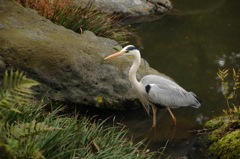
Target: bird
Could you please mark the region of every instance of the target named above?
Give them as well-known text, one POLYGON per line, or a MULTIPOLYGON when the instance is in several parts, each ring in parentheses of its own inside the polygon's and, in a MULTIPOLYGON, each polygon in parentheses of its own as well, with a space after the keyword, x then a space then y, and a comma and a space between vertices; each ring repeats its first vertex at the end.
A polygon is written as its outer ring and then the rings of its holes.
POLYGON ((145 109, 149 116, 152 111, 152 127, 155 128, 156 126, 156 114, 158 108, 166 108, 168 111, 172 119, 173 125, 176 125, 176 118, 171 110, 173 108, 186 107, 190 106, 198 109, 201 105, 201 99, 197 95, 192 92, 188 92, 169 77, 165 75, 147 75, 143 77, 139 82, 136 76, 139 67, 141 63, 141 55, 139 50, 133 45, 128 45, 119 51, 104 58, 105 60, 109 60, 117 57, 126 56, 132 56, 134 60, 132 65, 129 71, 129 80, 136 95, 145 109))

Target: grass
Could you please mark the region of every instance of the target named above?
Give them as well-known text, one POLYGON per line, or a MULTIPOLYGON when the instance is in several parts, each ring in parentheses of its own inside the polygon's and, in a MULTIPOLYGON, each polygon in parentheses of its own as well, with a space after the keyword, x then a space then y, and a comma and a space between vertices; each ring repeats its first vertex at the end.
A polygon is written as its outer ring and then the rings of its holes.
POLYGON ((120 19, 120 15, 103 13, 98 7, 94 5, 93 0, 80 0, 82 1, 74 0, 16 0, 24 6, 29 7, 33 9, 38 11, 39 14, 45 17, 55 23, 61 25, 78 33, 82 33, 85 29, 94 32, 96 35, 113 39, 117 41, 122 45, 127 44, 127 38, 131 37, 138 38, 130 28, 126 26, 119 25, 120 19))
POLYGON ((98 121, 92 120, 84 116, 80 116, 75 111, 71 114, 64 114, 65 110, 65 106, 54 107, 50 104, 46 104, 42 101, 37 101, 32 98, 25 97, 28 93, 30 97, 34 93, 29 86, 40 84, 28 78, 21 73, 11 71, 11 73, 6 73, 5 76, 8 75, 7 80, 7 86, 12 86, 5 89, 1 89, 0 103, 4 100, 6 100, 6 93, 9 92, 14 92, 17 90, 20 92, 25 91, 24 96, 20 94, 16 94, 7 97, 8 101, 12 103, 6 102, 5 106, 0 106, 0 159, 24 159, 28 158, 41 159, 45 158, 50 159, 73 158, 71 159, 82 158, 93 158, 116 159, 120 158, 129 159, 148 159, 153 158, 158 154, 155 152, 149 152, 144 144, 141 142, 135 144, 131 139, 127 138, 127 130, 119 126, 105 127, 105 121, 98 121), (25 98, 25 102, 17 102, 22 101, 25 98), (25 89, 28 87, 29 90, 25 89))

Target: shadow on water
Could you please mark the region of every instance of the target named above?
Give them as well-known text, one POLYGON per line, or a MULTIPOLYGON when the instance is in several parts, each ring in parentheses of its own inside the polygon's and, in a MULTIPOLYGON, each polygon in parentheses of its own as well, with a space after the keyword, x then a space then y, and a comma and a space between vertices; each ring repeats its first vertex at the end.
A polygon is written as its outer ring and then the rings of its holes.
MULTIPOLYGON (((138 34, 142 39, 142 45, 137 47, 140 48, 143 58, 147 60, 152 67, 176 80, 186 90, 195 92, 203 101, 202 107, 198 109, 190 108, 181 108, 173 110, 177 120, 177 126, 172 128, 171 119, 167 111, 162 110, 158 111, 158 120, 156 129, 151 129, 152 119, 145 113, 143 109, 137 110, 130 110, 123 112, 110 112, 116 115, 117 122, 121 122, 129 128, 133 136, 136 141, 146 138, 150 141, 149 146, 150 150, 159 150, 168 142, 167 147, 165 151, 167 156, 171 156, 171 158, 177 158, 184 157, 197 159, 198 158, 206 158, 204 152, 204 148, 196 145, 197 136, 190 131, 200 129, 202 124, 206 119, 222 114, 222 109, 227 109, 220 90, 220 83, 216 75, 218 68, 237 68, 240 64, 240 22, 239 18, 240 12, 240 1, 236 0, 215 0, 209 1, 205 0, 201 1, 197 0, 174 0, 173 3, 175 9, 169 14, 160 20, 152 22, 148 22, 132 25, 138 34)), ((106 111, 101 113, 106 115, 106 111)))
MULTIPOLYGON (((193 153, 194 149, 193 145, 196 140, 196 134, 195 130, 199 129, 201 125, 202 121, 202 116, 195 116, 195 118, 189 118, 185 116, 177 115, 177 125, 175 126, 172 125, 172 120, 167 110, 158 110, 157 119, 157 124, 156 128, 151 128, 152 122, 152 118, 147 116, 143 109, 138 109, 140 110, 135 110, 124 112, 121 119, 121 123, 123 123, 130 129, 130 133, 133 134, 133 138, 137 141, 141 141, 141 140, 145 139, 149 146, 148 146, 151 151, 157 151, 162 150, 166 145, 166 149, 164 151, 165 155, 170 156, 173 158, 177 158, 186 156, 190 153, 193 153)), ((185 109, 192 109, 190 108, 179 108, 178 111, 185 111, 185 109)), ((198 149, 201 155, 202 156, 198 156, 203 158, 203 150, 198 149)), ((174 115, 176 110, 173 110, 174 115)))

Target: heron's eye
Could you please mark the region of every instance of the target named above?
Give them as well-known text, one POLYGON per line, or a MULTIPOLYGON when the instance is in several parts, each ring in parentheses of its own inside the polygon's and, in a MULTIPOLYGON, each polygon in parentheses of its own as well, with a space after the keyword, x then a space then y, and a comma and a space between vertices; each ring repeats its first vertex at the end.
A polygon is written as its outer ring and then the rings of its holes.
POLYGON ((128 46, 130 47, 126 48, 126 52, 127 52, 137 49, 133 46, 128 46))

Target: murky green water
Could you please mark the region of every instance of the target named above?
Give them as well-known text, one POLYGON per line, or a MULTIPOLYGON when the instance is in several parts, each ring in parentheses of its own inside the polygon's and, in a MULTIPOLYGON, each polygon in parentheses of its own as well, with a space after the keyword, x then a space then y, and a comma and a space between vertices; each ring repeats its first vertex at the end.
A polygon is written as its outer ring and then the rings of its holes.
POLYGON ((219 68, 238 68, 240 64, 240 1, 236 0, 213 0, 209 1, 205 0, 174 0, 173 3, 175 9, 169 14, 157 21, 131 25, 136 29, 142 40, 142 45, 138 47, 141 49, 142 56, 149 62, 150 66, 174 79, 183 87, 187 90, 195 92, 203 101, 202 107, 198 109, 190 108, 175 109, 173 112, 177 118, 177 127, 171 127, 171 118, 167 112, 160 112, 158 115, 158 127, 154 130, 150 130, 151 124, 151 119, 146 116, 142 110, 138 112, 127 112, 123 122, 129 127, 135 138, 140 139, 146 137, 152 141, 149 146, 152 150, 156 150, 164 146, 169 140, 166 152, 174 158, 185 156, 189 158, 203 158, 204 154, 204 149, 195 145, 196 136, 189 131, 199 129, 202 123, 207 119, 222 113, 222 109, 226 109, 225 101, 220 91, 220 82, 217 78, 216 73, 219 68))
POLYGON ((177 126, 172 127, 171 118, 167 111, 159 111, 157 117, 157 129, 151 129, 152 119, 145 113, 144 109, 136 110, 130 110, 123 112, 115 112, 104 110, 96 110, 100 118, 106 118, 113 114, 115 116, 115 122, 121 122, 129 128, 131 134, 136 141, 148 138, 150 151, 159 150, 166 145, 165 154, 162 158, 171 156, 172 159, 184 157, 195 159, 200 159, 207 158, 205 148, 196 142, 197 138, 195 130, 201 129, 202 123, 208 119, 222 114, 222 110, 227 108, 226 104, 221 92, 220 82, 216 74, 219 68, 238 68, 240 65, 240 0, 201 0, 173 0, 174 11, 157 21, 151 22, 146 22, 132 25, 142 39, 142 45, 134 44, 139 47, 143 57, 149 62, 150 66, 174 79, 186 90, 195 92, 203 101, 202 107, 198 109, 192 108, 181 108, 173 110, 177 120, 177 126))

